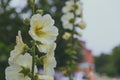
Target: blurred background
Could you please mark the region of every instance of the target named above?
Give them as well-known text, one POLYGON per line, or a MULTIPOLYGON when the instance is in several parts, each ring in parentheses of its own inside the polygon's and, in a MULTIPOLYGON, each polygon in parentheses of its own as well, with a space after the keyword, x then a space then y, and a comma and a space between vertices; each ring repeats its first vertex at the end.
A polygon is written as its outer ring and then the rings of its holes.
MULTIPOLYGON (((57 40, 57 44, 56 53, 55 52, 57 62, 57 66, 56 70, 62 70, 69 67, 73 68, 70 71, 74 70, 74 65, 72 65, 75 61, 75 63, 86 62, 93 65, 96 68, 94 68, 98 75, 105 75, 109 77, 117 77, 117 79, 120 75, 120 36, 119 38, 120 32, 120 10, 119 6, 120 0, 82 0, 83 6, 83 18, 87 25, 86 29, 82 31, 82 37, 80 37, 77 41, 75 38, 76 42, 76 55, 72 55, 74 52, 70 54, 66 54, 64 53, 71 52, 66 45, 69 45, 69 43, 63 39, 61 38, 64 33, 64 29, 62 28, 62 24, 59 18, 63 15, 62 14, 61 10, 64 5, 66 0, 36 0, 36 8, 40 8, 44 10, 44 13, 48 13, 52 15, 53 19, 55 19, 55 24, 59 29, 59 35, 57 40), (83 47, 77 45, 80 43, 83 47)), ((8 59, 10 55, 10 51, 14 49, 16 35, 17 35, 18 30, 21 30, 24 41, 24 42, 29 43, 28 40, 31 39, 27 32, 25 31, 29 30, 29 26, 25 26, 23 23, 23 19, 30 17, 32 12, 30 7, 27 3, 27 0, 0 0, 0 80, 5 80, 5 69, 8 65, 8 59)))

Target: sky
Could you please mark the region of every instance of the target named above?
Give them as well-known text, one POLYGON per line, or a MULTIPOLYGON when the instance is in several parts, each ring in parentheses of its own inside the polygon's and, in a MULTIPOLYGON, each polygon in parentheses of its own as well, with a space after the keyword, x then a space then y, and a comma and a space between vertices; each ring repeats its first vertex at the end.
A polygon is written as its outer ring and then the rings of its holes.
MULTIPOLYGON (((101 54, 102 53, 110 53, 112 49, 116 46, 120 44, 120 35, 119 37, 120 33, 120 4, 119 6, 120 0, 82 0, 83 4, 84 12, 84 21, 85 21, 87 25, 86 29, 82 31, 82 35, 83 35, 81 39, 85 41, 86 41, 86 45, 88 49, 92 50, 93 54, 94 55, 96 56, 101 54)), ((14 7, 18 7, 17 10, 19 12, 21 7, 25 7, 23 6, 27 4, 26 3, 25 0, 13 0, 10 5, 12 5, 14 7), (24 5, 19 5, 19 4, 23 4, 24 5)))
POLYGON ((87 24, 87 26, 85 30, 83 31, 82 36, 83 34, 82 40, 86 41, 86 44, 88 48, 92 50, 94 55, 100 55, 100 53, 110 53, 112 49, 116 46, 120 44, 120 3, 119 5, 120 1, 120 0, 83 0, 84 16, 84 20, 87 24))

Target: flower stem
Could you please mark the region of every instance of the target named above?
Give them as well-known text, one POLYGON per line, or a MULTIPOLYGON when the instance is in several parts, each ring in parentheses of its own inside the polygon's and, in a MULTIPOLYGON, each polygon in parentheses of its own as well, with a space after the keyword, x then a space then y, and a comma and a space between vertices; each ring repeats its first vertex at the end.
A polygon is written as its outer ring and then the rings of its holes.
POLYGON ((35 12, 35 0, 33 0, 32 11, 32 16, 35 12))
MULTIPOLYGON (((32 79, 30 80, 35 80, 34 73, 35 61, 35 41, 33 39, 32 46, 32 79)), ((35 11, 35 0, 33 0, 32 9, 32 15, 34 15, 35 11)))
POLYGON ((35 61, 35 41, 33 39, 32 46, 32 80, 34 80, 34 73, 35 61))
MULTIPOLYGON (((74 16, 74 20, 73 24, 72 37, 72 42, 74 46, 74 38, 75 26, 76 15, 75 12, 75 7, 73 12, 74 16)), ((74 8, 76 4, 75 5, 76 1, 77 0, 74 0, 74 8)))

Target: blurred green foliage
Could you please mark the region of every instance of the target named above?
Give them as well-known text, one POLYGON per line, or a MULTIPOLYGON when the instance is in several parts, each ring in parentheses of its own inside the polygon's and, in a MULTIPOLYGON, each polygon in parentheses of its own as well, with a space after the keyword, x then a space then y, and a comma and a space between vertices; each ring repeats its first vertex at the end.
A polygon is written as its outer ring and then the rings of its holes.
POLYGON ((111 53, 106 53, 108 54, 103 53, 99 56, 95 57, 95 59, 96 71, 102 75, 103 74, 105 74, 111 77, 119 76, 120 74, 120 45, 118 46, 117 46, 114 48, 113 49, 111 53))
MULTIPOLYGON (((29 43, 28 40, 29 42, 31 38, 30 37, 28 34, 29 26, 25 26, 23 23, 23 17, 21 17, 22 15, 28 13, 26 14, 31 14, 31 8, 28 4, 19 12, 17 12, 17 8, 12 7, 9 5, 12 0, 0 0, 0 80, 5 80, 5 73, 4 75, 5 69, 8 65, 8 59, 10 55, 10 51, 13 50, 13 49, 15 45, 15 40, 18 30, 21 30, 22 32, 23 40, 25 43, 29 43)), ((68 69, 70 72, 74 70, 77 63, 81 61, 81 46, 79 41, 76 37, 74 40, 74 46, 72 45, 70 41, 65 41, 67 40, 62 39, 62 35, 63 35, 65 31, 62 27, 62 24, 60 20, 62 14, 61 9, 63 6, 66 0, 36 0, 36 10, 40 8, 41 9, 43 9, 45 14, 48 13, 52 15, 53 19, 55 19, 55 24, 58 28, 59 30, 59 34, 58 38, 56 42, 57 42, 57 47, 55 53, 57 54, 55 54, 57 62, 57 69, 68 69), (68 68, 69 66, 69 70, 68 68)))

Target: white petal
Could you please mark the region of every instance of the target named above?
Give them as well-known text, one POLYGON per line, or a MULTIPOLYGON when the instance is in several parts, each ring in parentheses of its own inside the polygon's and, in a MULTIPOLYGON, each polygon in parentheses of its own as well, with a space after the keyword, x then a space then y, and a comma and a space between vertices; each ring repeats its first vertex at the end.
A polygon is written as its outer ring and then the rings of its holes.
POLYGON ((63 24, 63 28, 66 29, 72 30, 73 28, 73 24, 67 23, 68 24, 63 24))
POLYGON ((80 15, 82 11, 82 9, 81 2, 79 1, 77 1, 76 4, 78 7, 79 8, 75 11, 76 15, 80 15))
POLYGON ((18 73, 23 69, 19 66, 10 66, 6 68, 5 72, 6 78, 6 80, 31 80, 28 76, 24 76, 22 73, 18 73))
POLYGON ((47 14, 43 16, 42 19, 43 22, 41 23, 45 26, 50 26, 54 25, 54 21, 49 14, 47 14))
POLYGON ((61 17, 61 21, 64 22, 65 21, 69 22, 69 20, 74 18, 74 14, 70 12, 66 14, 65 14, 61 17))
POLYGON ((44 60, 44 74, 51 76, 55 75, 54 74, 54 69, 56 66, 56 61, 54 57, 48 56, 50 57, 46 57, 44 60))
POLYGON ((44 75, 54 76, 54 72, 55 73, 53 68, 50 68, 46 67, 44 73, 46 74, 44 75))
POLYGON ((41 43, 44 43, 49 44, 55 41, 57 37, 58 33, 58 29, 54 26, 48 26, 44 28, 43 31, 44 33, 45 31, 45 35, 43 35, 40 39, 41 43))
POLYGON ((48 53, 47 54, 48 58, 50 56, 51 57, 52 56, 53 57, 54 55, 54 51, 56 47, 56 43, 51 43, 51 48, 50 46, 48 53))
POLYGON ((35 14, 31 17, 30 24, 32 26, 34 26, 36 22, 40 24, 42 20, 41 18, 43 17, 39 14, 35 14))
POLYGON ((21 79, 23 75, 19 73, 21 70, 21 68, 17 66, 11 66, 7 67, 5 71, 6 75, 6 80, 21 80, 21 79))
POLYGON ((73 19, 74 19, 74 17, 73 13, 68 13, 64 15, 63 15, 61 19, 61 21, 64 23, 62 24, 64 29, 68 29, 72 30, 73 28, 73 23, 70 23, 70 20, 73 19))
POLYGON ((57 44, 53 43, 48 44, 45 43, 41 44, 37 44, 38 50, 41 52, 46 53, 50 53, 51 50, 53 53, 56 47, 56 45, 57 44))
POLYGON ((44 75, 39 75, 38 78, 38 80, 54 80, 52 76, 44 75))
POLYGON ((9 61, 8 61, 11 66, 17 58, 22 52, 23 54, 24 49, 27 45, 23 43, 22 36, 21 37, 21 33, 22 32, 18 31, 18 36, 16 38, 16 45, 14 49, 14 51, 13 49, 10 53, 10 56, 9 61))
POLYGON ((25 55, 20 55, 16 61, 15 60, 15 64, 21 66, 31 69, 32 63, 32 56, 28 53, 23 54, 25 55))
POLYGON ((45 53, 46 53, 50 50, 48 49, 52 46, 49 44, 38 44, 37 46, 39 51, 45 53))
POLYGON ((74 6, 74 1, 70 0, 72 1, 67 1, 65 6, 63 7, 62 11, 63 13, 67 13, 74 9, 73 4, 74 6))
POLYGON ((70 6, 74 5, 74 1, 72 0, 70 0, 66 2, 66 6, 70 6))

